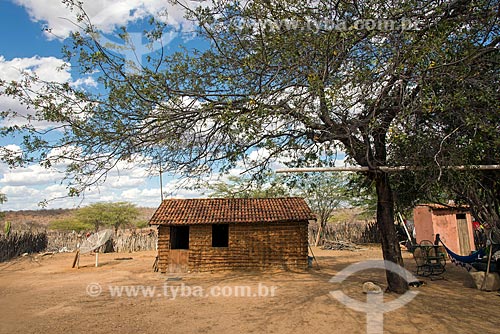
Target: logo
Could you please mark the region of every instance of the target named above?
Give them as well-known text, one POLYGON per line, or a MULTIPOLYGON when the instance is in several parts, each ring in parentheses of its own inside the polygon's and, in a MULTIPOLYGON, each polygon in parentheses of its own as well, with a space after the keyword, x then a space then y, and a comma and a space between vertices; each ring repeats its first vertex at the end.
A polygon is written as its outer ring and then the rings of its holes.
MULTIPOLYGON (((383 317, 384 313, 392 311, 402 307, 412 301, 419 292, 413 291, 408 291, 397 299, 384 303, 383 293, 377 294, 367 294, 367 302, 362 302, 348 296, 339 290, 334 290, 329 293, 337 300, 346 306, 356 311, 366 313, 367 321, 367 334, 383 334, 383 317)), ((371 269, 381 269, 388 270, 402 277, 407 282, 416 281, 415 276, 404 268, 390 261, 382 260, 371 260, 353 264, 345 268, 335 276, 331 278, 329 282, 334 283, 341 283, 350 276, 360 271, 371 269)))
POLYGON ((115 39, 120 40, 120 43, 114 41, 103 34, 97 33, 92 33, 92 38, 105 48, 115 53, 123 56, 123 70, 130 74, 139 73, 145 65, 143 62, 143 57, 165 47, 173 41, 179 33, 173 30, 163 34, 158 40, 152 41, 147 39, 144 33, 138 32, 128 32, 115 39))

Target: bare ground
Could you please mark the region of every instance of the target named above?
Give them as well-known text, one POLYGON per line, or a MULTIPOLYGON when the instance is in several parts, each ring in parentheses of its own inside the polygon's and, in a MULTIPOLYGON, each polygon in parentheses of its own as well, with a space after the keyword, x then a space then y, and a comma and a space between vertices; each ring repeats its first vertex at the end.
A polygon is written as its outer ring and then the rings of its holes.
MULTIPOLYGON (((364 302, 367 296, 361 293, 362 283, 369 280, 385 285, 384 273, 380 270, 366 270, 351 276, 342 283, 329 283, 330 278, 350 264, 369 259, 382 259, 380 248, 373 246, 359 252, 314 250, 322 269, 312 269, 306 272, 264 272, 189 273, 178 276, 155 273, 150 269, 156 252, 100 254, 100 268, 93 267, 94 257, 90 255, 81 256, 80 269, 71 269, 74 254, 57 254, 53 256, 20 258, 0 265, 0 333, 197 333, 316 333, 366 333, 366 315, 346 307, 330 295, 330 291, 339 289, 351 297, 364 302), (144 290, 136 290, 138 296, 127 297, 124 292, 121 297, 113 296, 108 287, 126 286, 136 288, 142 286, 154 288, 152 296, 143 296, 144 290), (249 286, 252 295, 245 297, 214 296, 198 297, 202 288, 202 294, 234 294, 237 286, 249 286), (189 295, 189 288, 194 296, 174 296, 172 288, 189 295), (274 296, 270 296, 272 287, 275 287, 274 296), (88 292, 99 295, 90 296, 88 292)), ((384 333, 500 333, 500 297, 497 292, 485 292, 463 287, 466 271, 448 263, 445 279, 432 281, 424 278, 425 286, 410 289, 419 294, 406 305, 384 315, 384 333)), ((405 263, 410 272, 415 270, 414 260, 405 252, 405 263)), ((392 294, 384 294, 386 303, 400 296, 392 294)))

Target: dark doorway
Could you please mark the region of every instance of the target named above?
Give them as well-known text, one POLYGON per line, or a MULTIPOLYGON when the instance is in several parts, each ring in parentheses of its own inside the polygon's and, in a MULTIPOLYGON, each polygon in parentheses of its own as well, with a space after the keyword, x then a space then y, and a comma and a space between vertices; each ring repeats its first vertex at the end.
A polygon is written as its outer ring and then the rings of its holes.
POLYGON ((227 224, 215 224, 213 225, 212 226, 212 247, 228 247, 229 235, 229 225, 227 224))
POLYGON ((189 226, 171 226, 170 229, 170 248, 173 249, 189 249, 189 226))

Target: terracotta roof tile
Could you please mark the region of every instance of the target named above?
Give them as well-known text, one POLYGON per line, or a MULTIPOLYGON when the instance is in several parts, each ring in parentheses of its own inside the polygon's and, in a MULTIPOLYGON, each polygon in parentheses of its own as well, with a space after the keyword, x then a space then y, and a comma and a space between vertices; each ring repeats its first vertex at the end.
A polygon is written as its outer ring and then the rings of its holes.
POLYGON ((196 199, 170 199, 164 200, 152 217, 149 223, 152 225, 180 225, 203 224, 232 223, 248 223, 267 222, 265 223, 311 220, 316 218, 303 198, 293 197, 289 198, 270 198, 262 199, 222 198, 196 199))
POLYGON ((419 204, 416 206, 425 206, 435 210, 459 210, 466 211, 470 208, 469 207, 464 205, 460 206, 452 205, 445 205, 434 203, 429 203, 425 204, 419 204))

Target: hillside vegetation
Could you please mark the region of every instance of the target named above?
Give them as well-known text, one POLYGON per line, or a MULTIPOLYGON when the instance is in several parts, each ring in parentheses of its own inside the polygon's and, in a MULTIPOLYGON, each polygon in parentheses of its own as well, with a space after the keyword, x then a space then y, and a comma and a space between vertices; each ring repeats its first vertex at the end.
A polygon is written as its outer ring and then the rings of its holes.
MULTIPOLYGON (((77 209, 43 209, 39 210, 4 211, 5 215, 4 221, 8 221, 12 223, 12 227, 13 231, 28 230, 43 230, 48 229, 50 223, 61 220, 68 219, 74 216, 77 209)), ((156 208, 138 207, 139 215, 138 220, 143 221, 149 221, 156 208)))

